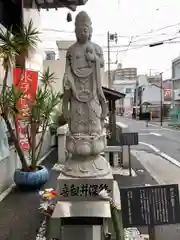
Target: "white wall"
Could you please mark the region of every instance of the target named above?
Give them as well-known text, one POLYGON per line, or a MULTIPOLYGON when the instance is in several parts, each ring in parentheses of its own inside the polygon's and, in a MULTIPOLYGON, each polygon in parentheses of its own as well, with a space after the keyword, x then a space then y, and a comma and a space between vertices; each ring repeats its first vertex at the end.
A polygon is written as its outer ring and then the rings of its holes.
POLYGON ((130 98, 126 97, 124 99, 124 106, 125 114, 127 112, 131 112, 132 110, 133 99, 129 97, 130 98))
POLYGON ((180 77, 179 75, 179 79, 173 80, 173 88, 176 89, 180 89, 180 77))
POLYGON ((175 79, 180 79, 180 57, 177 58, 172 61, 172 78, 175 79))
MULTIPOLYGON (((36 71, 42 71, 43 69, 43 51, 42 44, 40 41, 35 51, 31 53, 29 59, 26 60, 26 68, 29 69, 36 71)), ((23 9, 23 16, 24 24, 28 24, 30 20, 33 20, 33 27, 40 31, 41 31, 41 22, 40 13, 36 7, 35 2, 32 9, 26 8, 23 9)))
MULTIPOLYGON (((160 102, 161 96, 161 92, 160 88, 153 85, 151 86, 150 84, 149 86, 145 86, 143 91, 142 94, 142 103, 147 102, 151 103, 152 104, 159 104, 160 102)), ((164 94, 163 92, 162 97, 163 103, 164 101, 164 94)))
POLYGON ((127 88, 131 88, 131 93, 134 93, 135 85, 136 84, 130 84, 124 83, 126 84, 120 84, 116 85, 118 84, 115 85, 114 83, 113 88, 114 89, 122 93, 126 94, 126 90, 127 88))
POLYGON ((137 77, 138 83, 139 86, 145 85, 149 85, 148 84, 147 76, 145 75, 140 75, 137 77))
POLYGON ((61 59, 59 60, 44 60, 43 63, 43 69, 46 70, 49 66, 50 72, 55 74, 56 78, 52 84, 54 91, 55 89, 58 93, 58 91, 63 92, 63 79, 65 67, 65 63, 63 59, 62 61, 61 59))
POLYGON ((173 96, 174 94, 174 99, 175 101, 179 101, 180 99, 180 88, 178 89, 174 89, 174 93, 173 96))
POLYGON ((53 88, 57 91, 63 92, 63 78, 65 70, 66 58, 67 49, 75 42, 73 41, 56 41, 59 53, 59 59, 57 60, 44 60, 43 63, 43 68, 44 70, 48 68, 49 66, 51 73, 55 73, 56 78, 53 84, 52 83, 53 88))

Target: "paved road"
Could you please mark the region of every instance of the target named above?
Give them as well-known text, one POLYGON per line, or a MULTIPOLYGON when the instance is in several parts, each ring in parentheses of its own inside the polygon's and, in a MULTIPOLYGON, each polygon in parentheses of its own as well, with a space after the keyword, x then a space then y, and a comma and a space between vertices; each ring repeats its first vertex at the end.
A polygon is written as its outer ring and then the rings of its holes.
POLYGON ((161 128, 158 125, 154 124, 148 126, 150 127, 146 127, 146 125, 144 121, 138 121, 118 116, 117 118, 117 122, 121 122, 129 126, 129 131, 134 131, 139 133, 139 141, 142 142, 152 145, 159 149, 161 151, 180 162, 180 131, 165 127, 161 128))

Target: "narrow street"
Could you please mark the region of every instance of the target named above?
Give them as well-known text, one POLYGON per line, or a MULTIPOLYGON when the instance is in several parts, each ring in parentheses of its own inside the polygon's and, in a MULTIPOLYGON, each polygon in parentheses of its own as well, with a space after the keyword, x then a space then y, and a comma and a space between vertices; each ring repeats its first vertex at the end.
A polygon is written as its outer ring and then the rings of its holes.
POLYGON ((143 147, 150 148, 152 151, 154 146, 154 150, 159 150, 167 155, 172 158, 180 162, 180 131, 176 130, 166 127, 161 128, 161 127, 157 125, 152 123, 151 125, 151 122, 147 128, 146 125, 144 121, 137 121, 129 118, 121 117, 117 116, 117 122, 120 122, 128 126, 128 131, 134 132, 138 132, 139 134, 139 138, 140 146, 138 147, 143 147))

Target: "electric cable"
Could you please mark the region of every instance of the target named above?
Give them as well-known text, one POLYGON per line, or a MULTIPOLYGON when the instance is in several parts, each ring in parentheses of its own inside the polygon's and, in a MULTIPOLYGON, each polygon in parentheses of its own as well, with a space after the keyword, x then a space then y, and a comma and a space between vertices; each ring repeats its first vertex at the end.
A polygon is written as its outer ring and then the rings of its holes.
POLYGON ((129 43, 126 49, 125 49, 123 58, 125 58, 126 55, 128 51, 129 47, 130 47, 133 40, 133 36, 132 35, 129 41, 129 43))
MULTIPOLYGON (((131 41, 130 45, 133 45, 131 44, 135 45, 133 43, 136 43, 146 41, 148 42, 149 41, 152 39, 156 38, 155 37, 147 38, 143 38, 136 40, 132 40, 134 39, 134 35, 133 38, 130 39, 131 41)), ((163 33, 164 36, 169 37, 178 36, 176 35, 180 34, 180 30, 177 32, 169 34, 163 33)), ((124 47, 128 47, 128 45, 124 45, 120 44, 122 45, 111 45, 111 48, 117 48, 124 47)), ((55 37, 56 41, 60 40, 64 40, 62 38, 58 38, 54 36, 53 35, 53 39, 51 39, 52 42, 55 37)), ((50 38, 49 40, 46 36, 41 39, 43 40, 50 41, 50 38)), ((165 41, 168 39, 162 39, 159 41, 165 41)), ((107 48, 107 46, 102 46, 102 48, 107 48)), ((157 39, 160 36, 156 36, 157 39)), ((154 40, 155 43, 158 40, 154 40)), ((144 45, 144 43, 140 43, 143 45, 144 45)), ((149 44, 151 44, 150 42, 149 44)))
MULTIPOLYGON (((159 28, 146 32, 134 35, 134 38, 136 38, 146 35, 158 32, 158 31, 162 31, 162 30, 174 27, 179 25, 180 27, 180 22, 177 22, 179 23, 169 25, 159 28)), ((69 31, 63 30, 52 28, 44 28, 41 30, 45 32, 50 31, 64 33, 70 33, 74 34, 74 31, 69 31)), ((123 38, 129 38, 132 36, 126 35, 122 35, 119 33, 117 33, 118 37, 123 38)), ((107 34, 103 33, 98 33, 100 34, 96 34, 94 35, 100 36, 104 36, 107 34)))
POLYGON ((142 36, 143 35, 152 34, 152 33, 160 31, 165 29, 174 27, 180 25, 180 22, 177 22, 179 23, 169 25, 159 28, 146 32, 136 35, 136 37, 142 36))
MULTIPOLYGON (((110 50, 110 52, 114 53, 128 51, 136 49, 145 48, 143 47, 147 47, 151 44, 144 44, 140 45, 136 45, 130 46, 132 47, 127 50, 128 49, 118 50, 110 50)), ((180 41, 173 41, 171 42, 164 42, 163 45, 166 44, 179 44, 180 42, 180 41)), ((51 50, 53 50, 55 51, 55 48, 51 47, 42 48, 46 51, 51 50)), ((125 47, 127 48, 127 45, 121 45, 121 47, 125 47)), ((103 50, 103 52, 108 52, 107 50, 103 50)))

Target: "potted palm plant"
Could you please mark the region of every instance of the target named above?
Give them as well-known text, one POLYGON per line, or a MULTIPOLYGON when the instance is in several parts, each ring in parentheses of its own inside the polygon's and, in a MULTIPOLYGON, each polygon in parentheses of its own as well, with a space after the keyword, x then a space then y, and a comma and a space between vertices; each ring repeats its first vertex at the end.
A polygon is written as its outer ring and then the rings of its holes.
POLYGON ((51 115, 54 109, 60 100, 60 94, 52 91, 53 90, 48 89, 47 85, 49 84, 45 83, 38 88, 34 101, 29 101, 27 114, 23 118, 24 124, 26 131, 29 148, 28 153, 30 163, 28 167, 28 172, 21 169, 16 169, 14 176, 14 180, 17 185, 22 188, 38 188, 44 184, 48 179, 48 172, 46 168, 37 164, 40 158, 41 150, 43 145, 43 141, 48 127, 50 123, 51 115), (37 141, 37 134, 39 135, 39 139, 37 141))
POLYGON ((9 72, 12 72, 13 67, 18 66, 21 70, 19 81, 20 82, 22 74, 25 69, 25 58, 28 58, 30 53, 35 50, 39 41, 39 31, 33 27, 32 20, 27 25, 23 25, 18 32, 13 35, 11 29, 5 31, 0 28, 0 56, 4 69, 4 76, 1 93, 0 94, 0 109, 2 117, 3 117, 12 140, 22 165, 22 169, 16 169, 14 176, 14 180, 17 185, 26 189, 33 188, 38 188, 44 184, 48 179, 48 170, 42 166, 38 166, 38 160, 39 160, 44 138, 49 124, 51 114, 60 100, 60 94, 53 92, 49 86, 55 78, 54 74, 49 72, 49 68, 42 73, 40 80, 41 80, 41 87, 39 87, 32 100, 26 100, 28 105, 28 109, 21 119, 23 123, 29 146, 28 153, 28 157, 21 147, 18 136, 18 131, 15 131, 13 126, 16 122, 17 116, 21 115, 23 110, 19 108, 18 102, 23 98, 26 98, 21 90, 18 86, 18 84, 13 84, 8 87, 7 81, 9 72), (39 134, 39 140, 37 143, 37 134, 39 134))

